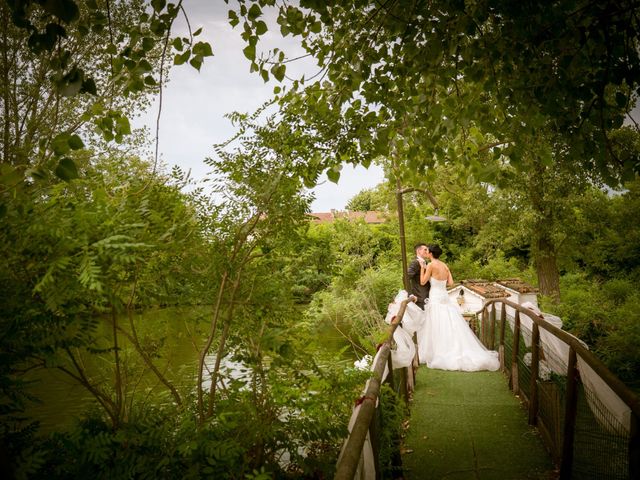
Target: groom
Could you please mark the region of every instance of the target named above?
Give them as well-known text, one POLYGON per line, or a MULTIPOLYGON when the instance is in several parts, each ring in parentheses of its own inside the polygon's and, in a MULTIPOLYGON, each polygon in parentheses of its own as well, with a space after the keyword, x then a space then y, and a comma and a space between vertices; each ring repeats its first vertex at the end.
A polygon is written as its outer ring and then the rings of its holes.
POLYGON ((430 286, 430 282, 428 282, 424 285, 420 285, 421 264, 425 263, 427 257, 428 249, 426 244, 421 243, 414 246, 416 257, 409 265, 407 269, 408 276, 410 280, 410 287, 411 291, 408 293, 417 296, 416 305, 423 309, 424 307, 425 301, 429 296, 430 286))

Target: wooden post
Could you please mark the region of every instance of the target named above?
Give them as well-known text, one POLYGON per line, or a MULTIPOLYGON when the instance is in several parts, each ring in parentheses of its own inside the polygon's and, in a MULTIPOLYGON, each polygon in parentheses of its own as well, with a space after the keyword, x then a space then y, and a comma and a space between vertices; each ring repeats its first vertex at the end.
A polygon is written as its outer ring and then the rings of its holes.
POLYGON ((638 418, 636 414, 632 412, 630 422, 630 434, 628 455, 629 459, 629 478, 636 480, 640 479, 640 433, 639 429, 638 418))
POLYGON ((577 392, 578 382, 577 357, 576 352, 572 346, 570 346, 567 372, 567 379, 565 409, 565 416, 562 455, 560 471, 560 480, 569 480, 572 476, 573 453, 575 430, 575 426, 577 411, 577 392))
POLYGON ((482 310, 480 324, 481 322, 480 328, 481 332, 481 336, 480 336, 482 343, 486 346, 485 325, 485 323, 487 308, 485 305, 482 310))
POLYGON ((405 401, 405 404, 409 405, 409 404, 414 387, 413 386, 413 375, 411 366, 402 368, 403 385, 402 389, 403 387, 402 395, 405 401))
POLYGON ((393 391, 394 390, 395 390, 394 380, 393 369, 392 356, 390 351, 387 362, 388 373, 386 379, 385 378, 385 383, 389 384, 393 391))
POLYGON ((519 392, 519 380, 518 375, 519 371, 518 366, 519 344, 520 328, 520 313, 517 309, 515 313, 514 328, 513 336, 512 355, 511 364, 510 387, 516 396, 519 392))
POLYGON ((380 455, 380 433, 383 427, 382 422, 382 410, 379 406, 375 408, 373 417, 369 426, 369 436, 372 448, 373 459, 375 468, 375 480, 381 480, 380 455))
POLYGON ((500 364, 501 370, 505 371, 505 360, 504 355, 505 357, 504 346, 505 329, 506 321, 506 304, 502 303, 500 325, 499 351, 500 364))
POLYGON ((538 405, 538 391, 537 380, 539 372, 539 359, 540 355, 539 344, 540 336, 538 324, 534 321, 532 329, 532 349, 531 370, 531 374, 529 398, 529 425, 535 425, 537 421, 538 405))
POLYGON ((495 349, 495 338, 496 316, 496 303, 493 303, 492 306, 490 313, 490 349, 493 350, 495 349))
POLYGON ((419 367, 419 358, 418 351, 419 347, 417 337, 417 332, 414 332, 413 336, 413 340, 415 348, 415 353, 414 357, 412 361, 411 372, 412 376, 411 391, 412 393, 416 382, 416 373, 419 367))

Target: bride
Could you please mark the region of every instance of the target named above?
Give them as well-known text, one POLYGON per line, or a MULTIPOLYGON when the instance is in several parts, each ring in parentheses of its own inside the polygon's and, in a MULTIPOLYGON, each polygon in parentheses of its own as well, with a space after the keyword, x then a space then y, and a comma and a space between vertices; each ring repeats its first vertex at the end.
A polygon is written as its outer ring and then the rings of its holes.
POLYGON ((418 354, 420 363, 426 363, 429 368, 448 370, 474 371, 483 370, 497 371, 499 367, 498 353, 494 351, 489 351, 474 334, 458 310, 458 306, 449 299, 446 287, 453 284, 453 279, 450 271, 446 264, 438 259, 443 252, 438 245, 429 245, 427 253, 430 264, 422 263, 420 281, 421 285, 431 282, 429 299, 425 306, 426 324, 418 333, 418 354))

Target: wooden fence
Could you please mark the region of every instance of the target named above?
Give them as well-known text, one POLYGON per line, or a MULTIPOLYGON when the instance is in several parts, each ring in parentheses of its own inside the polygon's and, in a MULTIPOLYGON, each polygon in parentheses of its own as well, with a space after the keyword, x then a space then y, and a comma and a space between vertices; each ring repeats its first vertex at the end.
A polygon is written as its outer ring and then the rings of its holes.
MULTIPOLYGON (((561 479, 627 479, 640 480, 640 434, 639 429, 640 399, 575 337, 555 326, 533 311, 506 299, 493 299, 486 302, 479 314, 481 322, 473 324, 480 339, 490 350, 498 349, 502 370, 507 376, 510 389, 523 400, 528 410, 529 423, 537 427, 545 444, 559 466, 561 479), (561 347, 555 350, 549 348, 550 337, 561 347), (614 403, 602 399, 604 393, 614 399, 614 403), (541 341, 541 331, 545 334, 546 343, 541 341), (595 378, 595 382, 587 378, 587 368, 590 377, 595 378)), ((335 479, 352 480, 356 474, 368 433, 373 447, 376 479, 380 478, 380 467, 377 463, 379 422, 382 414, 377 406, 385 366, 390 370, 385 381, 394 384, 393 374, 401 376, 398 383, 407 403, 413 390, 417 361, 411 367, 394 370, 390 354, 395 330, 402 321, 409 300, 404 300, 381 348, 356 418, 336 467, 335 479)))
POLYGON ((520 396, 527 406, 529 423, 538 427, 542 438, 560 468, 560 478, 627 479, 640 479, 640 436, 638 430, 640 411, 640 399, 591 352, 575 337, 555 326, 533 311, 506 299, 491 299, 484 304, 477 333, 487 348, 499 350, 502 370, 506 373, 513 393, 520 396), (544 330, 546 342, 541 342, 541 334, 544 330))
MULTIPOLYGON (((344 446, 336 467, 335 480, 352 480, 357 472, 368 432, 372 443, 376 474, 376 478, 380 478, 380 467, 378 461, 380 418, 385 413, 379 411, 378 402, 385 367, 388 367, 388 372, 385 382, 394 385, 394 375, 400 374, 399 387, 407 403, 413 390, 415 375, 414 366, 394 370, 392 362, 391 350, 394 332, 402 320, 408 304, 411 300, 407 299, 402 302, 396 318, 392 322, 387 335, 379 350, 373 370, 373 375, 362 398, 357 416, 344 446)), ((399 450, 397 457, 399 461, 399 450)))

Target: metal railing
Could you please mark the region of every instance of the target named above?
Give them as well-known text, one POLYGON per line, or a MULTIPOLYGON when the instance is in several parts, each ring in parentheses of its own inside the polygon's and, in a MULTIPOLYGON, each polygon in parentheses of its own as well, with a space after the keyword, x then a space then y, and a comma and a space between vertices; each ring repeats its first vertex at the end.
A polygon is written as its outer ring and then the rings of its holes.
POLYGON ((478 334, 482 342, 490 349, 498 348, 502 370, 507 374, 511 391, 523 399, 528 409, 529 424, 537 426, 545 444, 560 467, 560 478, 640 479, 640 434, 638 430, 640 413, 640 398, 632 391, 575 337, 555 326, 533 311, 506 299, 493 299, 486 302, 482 310, 478 334), (497 321, 497 310, 501 315, 497 321), (545 341, 541 343, 541 333, 545 341))
MULTIPOLYGON (((388 372, 385 382, 394 385, 394 372, 391 353, 394 332, 402 320, 410 299, 402 300, 397 316, 392 322, 385 340, 380 346, 373 372, 364 395, 359 400, 360 407, 350 433, 346 440, 340 457, 336 466, 335 480, 352 480, 356 474, 367 435, 369 433, 375 459, 377 464, 379 422, 382 414, 379 410, 378 403, 384 370, 388 366, 388 372)), ((395 370, 401 374, 398 385, 407 403, 413 390, 415 375, 415 362, 412 366, 395 370)), ((376 465, 376 478, 380 478, 380 465, 376 465)), ((399 451, 397 456, 399 460, 399 451)))

